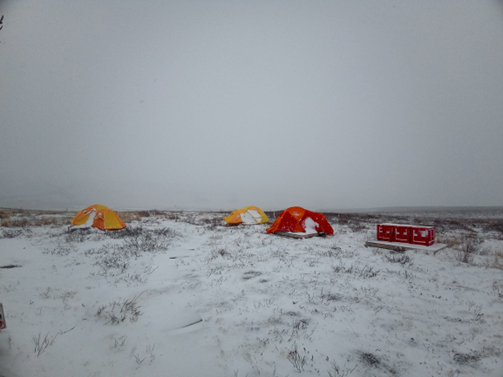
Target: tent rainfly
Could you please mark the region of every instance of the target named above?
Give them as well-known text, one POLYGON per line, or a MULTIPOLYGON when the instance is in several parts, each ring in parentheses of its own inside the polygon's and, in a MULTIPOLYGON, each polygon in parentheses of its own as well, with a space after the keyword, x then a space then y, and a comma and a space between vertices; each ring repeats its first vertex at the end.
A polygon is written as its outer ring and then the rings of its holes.
POLYGON ((126 224, 121 219, 116 212, 105 206, 100 204, 90 206, 84 209, 77 214, 72 221, 72 225, 71 229, 80 228, 87 228, 94 227, 103 230, 115 230, 125 228, 126 224))
POLYGON ((249 206, 243 208, 234 210, 230 215, 224 218, 228 226, 229 225, 238 225, 236 224, 253 225, 258 224, 267 223, 269 220, 265 213, 259 208, 255 206, 249 206))
POLYGON ((326 219, 324 215, 320 213, 312 212, 301 207, 290 207, 282 212, 275 221, 271 227, 267 229, 267 233, 286 232, 296 233, 315 234, 324 233, 331 236, 334 232, 333 229, 326 219))

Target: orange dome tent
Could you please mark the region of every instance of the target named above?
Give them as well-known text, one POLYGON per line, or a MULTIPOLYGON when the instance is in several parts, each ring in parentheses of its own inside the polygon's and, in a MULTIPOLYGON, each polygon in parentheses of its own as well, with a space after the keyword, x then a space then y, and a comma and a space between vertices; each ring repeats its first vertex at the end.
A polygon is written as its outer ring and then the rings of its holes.
POLYGON ((312 212, 300 207, 290 207, 282 212, 275 221, 271 227, 267 229, 267 233, 284 232, 315 233, 325 233, 330 236, 334 233, 333 229, 326 219, 324 215, 320 213, 312 212))
POLYGON ((253 225, 258 224, 267 223, 269 220, 265 213, 259 208, 254 206, 249 206, 243 208, 234 210, 230 215, 224 218, 228 226, 229 225, 238 225, 236 224, 253 225))
POLYGON ((100 204, 90 206, 84 209, 77 214, 72 221, 73 228, 81 227, 83 228, 91 226, 102 230, 115 230, 125 228, 126 224, 121 219, 116 212, 105 206, 100 204))

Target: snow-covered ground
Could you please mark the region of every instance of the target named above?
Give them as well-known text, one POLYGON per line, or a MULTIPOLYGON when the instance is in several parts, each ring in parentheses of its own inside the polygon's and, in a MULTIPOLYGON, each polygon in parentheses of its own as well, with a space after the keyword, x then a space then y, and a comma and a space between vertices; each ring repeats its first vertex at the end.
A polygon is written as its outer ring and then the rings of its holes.
MULTIPOLYGON (((23 214, 13 214, 0 229, 0 301, 4 305, 7 328, 0 331, 0 376, 10 377, 45 376, 216 376, 417 376, 503 376, 503 228, 499 217, 483 223, 467 214, 459 221, 444 221, 436 212, 434 223, 421 223, 436 226, 438 241, 450 246, 434 255, 428 251, 392 252, 388 250, 364 247, 365 240, 375 238, 375 221, 398 222, 397 218, 327 215, 335 231, 334 236, 324 238, 292 239, 266 234, 267 225, 228 227, 222 225, 223 214, 190 212, 177 214, 157 212, 140 220, 128 220, 128 232, 67 232, 69 218, 58 214, 23 221, 23 214)), ((414 214, 408 214, 407 219, 414 221, 414 214)))

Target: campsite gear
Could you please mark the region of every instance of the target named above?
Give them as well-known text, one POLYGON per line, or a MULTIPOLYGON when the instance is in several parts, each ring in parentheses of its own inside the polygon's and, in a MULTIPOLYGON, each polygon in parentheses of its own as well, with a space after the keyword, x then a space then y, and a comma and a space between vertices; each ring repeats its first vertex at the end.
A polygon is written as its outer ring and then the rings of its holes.
POLYGON ((0 330, 6 328, 6 324, 4 312, 3 308, 3 304, 1 302, 0 304, 0 330))
POLYGON ((433 227, 413 226, 411 228, 412 233, 411 238, 411 243, 414 244, 429 246, 435 243, 435 233, 433 227))
POLYGON ((411 239, 411 231, 410 226, 404 225, 398 225, 398 224, 394 226, 393 235, 393 241, 398 242, 410 243, 411 239))
POLYGON ((377 224, 377 240, 382 241, 408 243, 429 246, 435 244, 435 234, 434 227, 399 224, 377 224))
POLYGON ((229 225, 235 225, 239 224, 250 225, 260 224, 269 222, 269 220, 265 213, 259 208, 255 206, 249 206, 243 208, 234 210, 230 215, 224 218, 228 226, 229 225))
POLYGON ((294 207, 291 207, 285 210, 280 214, 271 227, 267 229, 267 233, 286 232, 295 232, 313 234, 317 234, 324 233, 331 236, 334 232, 333 229, 323 214, 310 211, 298 206, 294 207))
POLYGON ((394 228, 392 224, 378 224, 377 227, 377 240, 388 241, 393 241, 393 234, 394 228))
POLYGON ((83 228, 94 227, 103 230, 113 230, 125 228, 126 224, 121 219, 113 210, 103 205, 93 205, 84 209, 77 214, 72 221, 72 228, 83 228))

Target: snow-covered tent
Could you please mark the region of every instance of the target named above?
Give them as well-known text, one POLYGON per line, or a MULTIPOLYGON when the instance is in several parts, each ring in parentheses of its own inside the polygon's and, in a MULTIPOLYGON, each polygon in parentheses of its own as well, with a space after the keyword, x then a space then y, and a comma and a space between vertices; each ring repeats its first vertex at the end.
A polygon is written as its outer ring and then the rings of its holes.
POLYGON ((267 223, 269 220, 265 213, 259 208, 255 206, 249 206, 243 208, 234 210, 230 215, 224 218, 228 226, 229 225, 238 225, 236 224, 252 225, 264 223, 267 223))
POLYGON ((113 230, 125 228, 126 224, 121 219, 116 212, 105 206, 100 204, 90 206, 84 209, 77 214, 72 221, 72 228, 85 228, 94 227, 103 230, 113 230))
POLYGON ((315 234, 324 233, 331 236, 334 232, 333 229, 326 219, 324 215, 320 213, 312 212, 301 207, 290 207, 282 212, 275 221, 271 227, 267 229, 267 233, 286 232, 298 233, 315 234))

